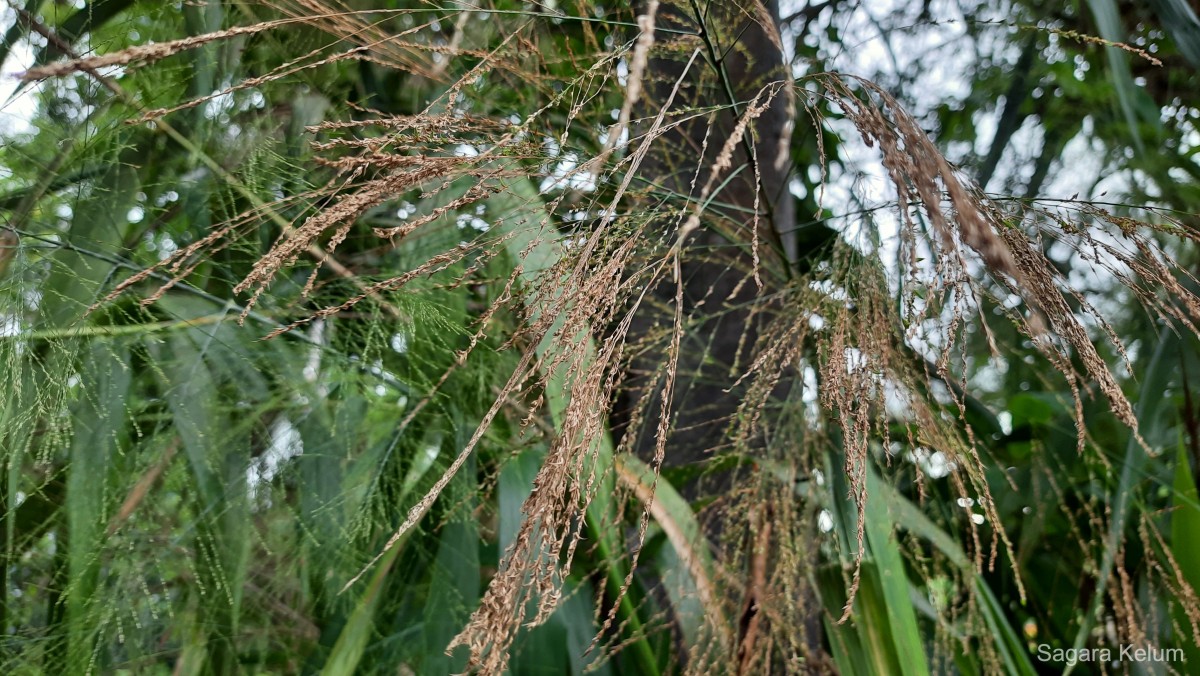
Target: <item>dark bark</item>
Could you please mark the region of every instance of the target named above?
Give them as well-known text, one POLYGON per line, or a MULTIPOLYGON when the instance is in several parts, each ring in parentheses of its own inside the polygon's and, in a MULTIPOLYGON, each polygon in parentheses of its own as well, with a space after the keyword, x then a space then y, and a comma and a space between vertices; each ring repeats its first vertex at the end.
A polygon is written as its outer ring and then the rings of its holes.
MULTIPOLYGON (((658 140, 642 171, 643 178, 667 192, 665 209, 649 235, 668 247, 676 241, 681 220, 673 217, 701 196, 720 152, 757 96, 772 96, 770 105, 751 125, 751 132, 735 148, 730 167, 714 178, 717 190, 699 228, 685 241, 680 257, 684 327, 662 470, 671 473, 674 486, 694 505, 717 504, 703 519, 707 536, 716 542, 734 521, 749 521, 754 552, 739 599, 740 611, 735 655, 728 656, 738 671, 784 668, 760 663, 766 619, 758 616, 776 537, 770 503, 748 507, 755 514, 735 514, 723 508, 737 483, 738 463, 765 451, 761 437, 731 439, 730 428, 746 392, 736 381, 745 370, 766 322, 776 310, 770 297, 787 283, 796 260, 795 201, 788 188, 794 104, 778 31, 778 8, 775 1, 733 0, 706 3, 675 0, 660 5, 656 26, 695 33, 696 37, 670 37, 676 33, 661 33, 649 65, 642 119, 653 119, 674 91, 672 111, 711 111, 677 127, 658 140), (686 63, 697 48, 703 58, 685 72, 686 63)), ((669 274, 647 295, 628 335, 632 355, 611 419, 615 435, 645 462, 654 461, 666 362, 675 318, 677 283, 669 274)), ((794 634, 801 631, 814 665, 821 663, 819 610, 802 616, 803 627, 777 628, 794 634)), ((797 607, 817 609, 820 605, 811 597, 795 600, 797 607)))
MULTIPOLYGON (((681 255, 685 331, 682 342, 664 467, 700 467, 729 445, 726 433, 744 393, 733 385, 759 334, 764 316, 759 298, 777 288, 788 277, 787 260, 795 255, 779 234, 794 232, 793 199, 787 188, 792 105, 789 91, 770 84, 788 80, 776 29, 777 9, 773 1, 764 6, 750 0, 703 3, 676 0, 661 3, 656 19, 657 27, 695 33, 695 37, 660 32, 648 69, 643 115, 652 119, 679 83, 671 111, 719 110, 700 115, 658 139, 641 173, 646 179, 668 191, 665 214, 677 214, 700 195, 720 151, 756 96, 773 96, 770 107, 752 123, 752 131, 735 149, 731 167, 716 177, 712 208, 706 209, 701 227, 687 239, 681 255), (758 238, 761 290, 753 279, 754 238, 758 238), (685 66, 696 48, 701 54, 685 75, 685 66), (757 232, 752 214, 757 205, 757 232)), ((661 367, 665 361, 675 310, 676 283, 668 275, 649 295, 631 327, 629 342, 644 348, 636 350, 613 414, 613 427, 639 456, 650 462, 654 453, 662 384, 661 367), (643 416, 632 415, 639 402, 643 404, 643 416), (649 399, 642 398, 648 387, 657 390, 649 399), (629 431, 630 421, 641 419, 636 429, 629 431)), ((726 468, 680 486, 690 500, 711 496, 729 486, 730 472, 726 468)), ((669 245, 675 241, 677 220, 664 214, 653 233, 669 245)))

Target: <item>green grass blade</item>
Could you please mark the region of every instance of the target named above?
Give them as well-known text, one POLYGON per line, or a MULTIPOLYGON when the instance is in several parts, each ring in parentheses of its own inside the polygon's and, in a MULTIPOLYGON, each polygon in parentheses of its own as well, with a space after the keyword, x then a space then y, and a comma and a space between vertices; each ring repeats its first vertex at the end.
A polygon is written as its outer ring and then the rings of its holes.
POLYGON ((351 676, 359 672, 359 664, 369 641, 374 634, 374 615, 387 578, 392 567, 410 536, 411 531, 385 553, 378 563, 367 586, 339 635, 320 673, 324 676, 351 676))
POLYGON ((868 469, 867 485, 866 535, 879 577, 889 633, 899 659, 907 674, 929 674, 929 669, 924 647, 917 624, 916 614, 909 597, 910 583, 895 535, 893 525, 897 522, 896 515, 891 512, 889 503, 881 493, 882 480, 873 469, 868 469))
POLYGON ((1196 12, 1187 0, 1149 0, 1158 15, 1161 25, 1167 30, 1182 55, 1195 67, 1200 67, 1200 20, 1197 16, 1196 12))
POLYGON ((616 468, 620 482, 632 488, 644 505, 653 494, 653 504, 650 509, 651 515, 665 533, 680 564, 677 569, 664 571, 663 580, 667 593, 676 609, 688 649, 700 649, 702 640, 707 640, 704 630, 706 625, 721 632, 729 625, 718 599, 715 583, 715 567, 706 539, 690 505, 665 478, 659 477, 656 484, 652 468, 633 455, 623 454, 616 459, 616 468), (693 609, 689 601, 699 600, 699 608, 693 609))
MULTIPOLYGON (((553 246, 542 238, 546 221, 542 202, 535 188, 528 180, 522 179, 508 184, 492 202, 496 208, 493 212, 499 215, 504 233, 512 236, 505 240, 510 258, 522 265, 523 281, 530 284, 540 283, 539 272, 550 268, 558 258, 553 246)), ((585 524, 606 570, 610 592, 623 587, 627 566, 618 554, 625 549, 618 532, 604 525, 616 523, 616 506, 613 501, 614 486, 611 472, 598 472, 598 487, 585 515, 585 524)), ((644 674, 658 674, 659 669, 653 649, 642 632, 643 623, 629 597, 625 594, 620 601, 619 612, 623 623, 631 634, 640 636, 629 646, 644 674)), ((552 374, 546 389, 547 407, 556 425, 560 425, 568 405, 568 388, 561 370, 552 374)), ((613 461, 612 440, 606 435, 600 440, 595 461, 599 470, 609 467, 613 461)), ((560 318, 537 348, 538 356, 546 356, 554 347, 554 338, 562 322, 560 318)))
MULTIPOLYGON (((1117 95, 1120 110, 1129 128, 1131 141, 1139 153, 1145 153, 1141 124, 1145 123, 1161 128, 1157 119, 1145 120, 1138 112, 1138 97, 1144 95, 1135 84, 1128 61, 1129 55, 1125 50, 1113 45, 1107 45, 1105 49, 1109 67, 1109 75, 1117 95)), ((1111 43, 1123 43, 1126 39, 1121 22, 1121 15, 1115 0, 1088 0, 1088 5, 1096 22, 1101 38, 1111 43)))
MULTIPOLYGON (((1118 485, 1111 501, 1111 516, 1101 561, 1096 577, 1096 590, 1089 608, 1083 617, 1071 648, 1082 649, 1086 643, 1106 597, 1107 588, 1118 550, 1125 535, 1125 530, 1136 481, 1146 460, 1146 455, 1131 433, 1127 442, 1118 485)), ((1159 409, 1173 371, 1163 365, 1164 357, 1177 351, 1181 343, 1178 334, 1165 328, 1159 335, 1157 345, 1143 374, 1143 379, 1135 410, 1137 420, 1146 426, 1141 432, 1153 443, 1156 436, 1150 432, 1148 423, 1152 417, 1150 413, 1159 409)), ((1069 674, 1078 663, 1067 665, 1064 675, 1069 674)))
POLYGON ((981 600, 981 613, 990 633, 988 637, 992 642, 1005 665, 1008 674, 1033 675, 1036 671, 1027 653, 1027 648, 1015 631, 987 582, 973 570, 973 564, 956 539, 932 521, 921 509, 872 472, 869 492, 886 502, 889 515, 896 526, 929 542, 953 564, 970 573, 974 578, 975 589, 981 600))
MULTIPOLYGON (((1180 444, 1178 449, 1173 488, 1175 508, 1171 515, 1170 528, 1172 553, 1186 582, 1195 590, 1200 590, 1200 495, 1189 460, 1186 446, 1180 444)), ((1187 665, 1200 664, 1200 647, 1192 640, 1190 632, 1191 623, 1179 600, 1171 600, 1171 611, 1184 634, 1177 638, 1178 645, 1183 648, 1187 665)))
POLYGON ((86 673, 100 666, 94 663, 95 645, 101 632, 111 621, 112 606, 104 603, 101 574, 101 557, 106 519, 106 495, 112 488, 112 479, 120 476, 121 448, 126 435, 125 412, 132 378, 128 365, 128 353, 97 344, 88 357, 84 378, 90 385, 73 413, 75 427, 67 479, 66 510, 69 577, 67 592, 67 669, 69 673, 86 673))

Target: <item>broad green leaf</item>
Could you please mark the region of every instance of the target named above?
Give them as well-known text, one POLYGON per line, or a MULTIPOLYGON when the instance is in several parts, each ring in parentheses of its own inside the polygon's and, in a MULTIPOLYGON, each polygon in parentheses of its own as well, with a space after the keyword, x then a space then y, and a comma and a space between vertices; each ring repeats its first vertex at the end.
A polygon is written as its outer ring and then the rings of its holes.
MULTIPOLYGON (((1186 583, 1194 590, 1200 590, 1200 493, 1197 489, 1196 476, 1192 470, 1186 445, 1181 443, 1177 449, 1173 489, 1175 508, 1170 517, 1171 551, 1186 583)), ((1185 652, 1187 664, 1200 664, 1200 649, 1191 638, 1191 620, 1181 606, 1180 600, 1171 601, 1172 615, 1183 634, 1175 639, 1185 652)))
MULTIPOLYGON (((1131 142, 1140 154, 1146 151, 1141 126, 1145 124, 1159 131, 1161 127, 1156 115, 1149 118, 1138 112, 1142 93, 1133 80, 1128 61, 1129 55, 1122 48, 1112 45, 1105 46, 1109 67, 1109 75, 1116 91, 1120 109, 1129 128, 1131 142)), ((1088 5, 1097 24, 1101 37, 1111 43, 1125 43, 1126 37, 1121 21, 1121 16, 1116 0, 1088 0, 1088 5)))
POLYGON ((370 580, 341 631, 320 673, 324 676, 351 676, 359 672, 359 666, 362 656, 374 634, 373 620, 377 606, 392 567, 403 548, 408 536, 406 535, 383 555, 372 573, 370 580))
MULTIPOLYGON (((623 454, 616 459, 616 470, 621 482, 632 488, 645 505, 651 495, 654 503, 649 507, 651 516, 663 531, 671 547, 675 566, 664 570, 663 584, 676 610, 676 616, 689 649, 701 649, 701 640, 712 640, 704 635, 706 628, 724 632, 727 623, 721 605, 716 584, 716 567, 712 559, 707 540, 690 505, 665 478, 659 477, 656 483, 653 469, 632 454, 623 454)), ((665 563, 673 563, 669 558, 665 563)))
POLYGON ((1037 673, 1028 656, 1026 647, 1013 630, 1002 608, 985 580, 974 569, 974 565, 958 542, 930 519, 921 509, 885 482, 878 479, 873 473, 870 489, 880 496, 888 505, 889 512, 898 528, 905 530, 931 543, 952 562, 974 578, 975 591, 983 601, 981 611, 991 634, 980 640, 991 640, 1005 664, 1008 674, 1032 674, 1037 673))
POLYGON ((67 608, 67 672, 83 673, 89 670, 96 642, 102 640, 101 631, 111 620, 112 608, 103 604, 101 560, 105 524, 108 516, 108 495, 114 488, 114 479, 120 477, 120 468, 127 464, 122 457, 127 448, 125 415, 132 378, 128 365, 128 352, 97 343, 87 357, 84 376, 92 386, 82 397, 72 413, 75 427, 70 459, 66 498, 67 539, 70 580, 66 596, 67 608))
MULTIPOLYGON (((1088 611, 1083 616, 1072 646, 1078 650, 1085 646, 1104 600, 1117 553, 1121 548, 1137 484, 1142 480, 1142 469, 1148 459, 1132 432, 1128 439, 1117 486, 1111 502, 1112 513, 1103 545, 1102 556, 1095 579, 1097 587, 1088 611)), ((1156 412, 1163 401, 1168 382, 1174 374, 1164 366, 1163 360, 1181 345, 1181 338, 1170 329, 1163 329, 1143 371, 1144 377, 1135 410, 1136 418, 1143 427, 1142 434, 1153 444, 1158 438, 1156 426, 1163 424, 1156 412)), ((1078 663, 1068 665, 1065 673, 1070 673, 1078 663)))
POLYGON ((889 635, 895 646, 896 654, 906 674, 928 674, 929 670, 924 648, 913 607, 909 599, 909 578, 898 545, 894 528, 897 519, 878 487, 882 482, 873 470, 869 470, 867 476, 866 536, 870 545, 870 551, 878 576, 889 635))
POLYGON ((1167 30, 1179 50, 1194 67, 1200 67, 1200 20, 1197 16, 1194 6, 1189 4, 1188 0, 1150 0, 1150 4, 1154 7, 1162 26, 1167 30))
MULTIPOLYGON (((549 225, 537 192, 526 179, 508 182, 501 194, 491 200, 504 232, 511 235, 505 242, 510 258, 522 267, 524 283, 540 283, 538 273, 551 267, 558 257, 553 245, 543 238, 549 225)), ((618 555, 625 547, 616 533, 599 525, 615 523, 616 505, 612 502, 613 480, 611 472, 603 471, 613 463, 611 440, 606 434, 598 443, 595 461, 599 486, 586 510, 585 521, 590 536, 596 539, 596 546, 607 575, 610 592, 622 588, 627 566, 618 555)), ((566 380, 560 369, 551 374, 546 389, 547 407, 556 425, 560 425, 568 405, 566 380)), ((645 673, 658 673, 657 661, 645 637, 641 637, 634 642, 632 649, 645 673)), ((642 621, 627 594, 620 601, 622 619, 634 634, 641 633, 642 621)), ((564 319, 560 316, 536 349, 539 356, 546 356, 555 349, 554 339, 564 319)))
POLYGON ((459 489, 447 497, 455 506, 453 512, 447 515, 448 520, 439 531, 437 556, 432 563, 429 598, 426 602, 423 625, 427 673, 462 673, 466 667, 467 651, 461 647, 452 655, 445 654, 448 645, 466 623, 479 601, 481 590, 481 578, 479 548, 480 537, 477 519, 473 513, 477 502, 470 496, 473 487, 469 483, 473 474, 473 463, 468 462, 468 467, 450 485, 459 489))

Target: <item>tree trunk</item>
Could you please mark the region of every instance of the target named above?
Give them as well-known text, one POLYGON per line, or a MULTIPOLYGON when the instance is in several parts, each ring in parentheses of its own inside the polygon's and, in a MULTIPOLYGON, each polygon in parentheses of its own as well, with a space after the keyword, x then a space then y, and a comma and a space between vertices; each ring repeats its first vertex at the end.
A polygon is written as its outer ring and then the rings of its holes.
MULTIPOLYGON (((776 3, 741 0, 700 4, 676 0, 661 3, 655 18, 658 38, 647 69, 643 117, 652 120, 674 92, 670 113, 696 116, 658 139, 641 172, 646 179, 669 193, 652 232, 668 245, 675 241, 679 227, 697 200, 711 200, 699 227, 686 239, 680 258, 685 331, 671 406, 671 428, 664 465, 674 467, 702 465, 728 445, 727 430, 744 393, 733 385, 757 338, 763 317, 759 296, 778 288, 788 277, 788 260, 794 259, 790 234, 794 220, 793 200, 787 185, 793 110, 790 89, 772 83, 790 83, 776 27, 776 3), (735 145, 727 168, 712 176, 720 152, 755 99, 771 104, 750 125, 743 140, 735 145), (697 49, 700 55, 685 74, 686 64, 697 49), (712 178, 713 190, 705 196, 702 189, 712 178)), ((669 276, 651 290, 628 334, 635 353, 613 413, 613 429, 637 455, 648 461, 653 457, 660 410, 661 374, 675 312, 676 282, 669 276)), ((681 487, 689 499, 700 498, 729 486, 729 471, 719 471, 681 487)))
MULTIPOLYGON (((732 588, 729 609, 736 642, 709 655, 741 674, 783 666, 761 662, 765 654, 777 661, 782 653, 765 650, 767 628, 760 612, 778 545, 771 541, 787 535, 774 528, 771 502, 744 502, 730 496, 747 485, 737 481, 739 458, 762 456, 762 438, 731 438, 730 429, 746 391, 735 381, 745 371, 765 323, 775 310, 768 298, 788 282, 795 259, 794 199, 788 188, 794 108, 790 76, 779 37, 776 1, 732 0, 702 4, 679 0, 661 3, 656 15, 656 44, 648 66, 642 119, 653 120, 670 98, 670 122, 693 116, 656 141, 641 175, 668 194, 664 203, 647 204, 661 214, 649 233, 665 247, 673 244, 697 201, 707 204, 699 227, 686 238, 680 256, 684 331, 680 346, 663 468, 672 472, 673 483, 692 504, 715 504, 702 518, 706 535, 715 542, 727 535, 740 540, 731 547, 754 553, 744 556, 744 589, 732 588), (728 163, 719 161, 723 149, 756 107, 768 103, 732 147, 728 163), (695 50, 700 50, 696 62, 686 67, 695 50)), ((675 278, 668 275, 649 292, 628 332, 632 356, 612 415, 613 430, 624 445, 649 463, 654 459, 678 288, 675 278)), ((806 656, 815 657, 820 649, 820 612, 801 611, 801 627, 776 627, 796 638, 806 656)), ((819 608, 811 597, 794 600, 798 608, 819 608)))

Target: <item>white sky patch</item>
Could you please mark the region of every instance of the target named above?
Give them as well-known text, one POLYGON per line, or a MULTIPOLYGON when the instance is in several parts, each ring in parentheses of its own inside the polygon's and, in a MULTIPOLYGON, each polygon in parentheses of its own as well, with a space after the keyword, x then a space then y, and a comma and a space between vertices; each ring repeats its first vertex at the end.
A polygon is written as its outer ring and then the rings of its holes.
POLYGON ((406 493, 416 486, 421 477, 426 473, 440 454, 440 438, 433 443, 428 444, 424 447, 423 452, 416 454, 404 480, 401 492, 406 493))
POLYGON ((247 484, 249 499, 253 502, 258 499, 258 491, 262 484, 272 480, 289 460, 303 453, 303 443, 300 433, 288 419, 280 418, 271 427, 271 440, 267 449, 261 456, 253 461, 247 470, 247 484))
MULTIPOLYGON (((28 40, 22 39, 13 44, 5 62, 0 70, 0 137, 8 137, 33 133, 34 129, 31 123, 37 108, 37 92, 42 85, 38 84, 28 84, 18 95, 17 90, 21 83, 17 76, 32 67, 35 57, 34 48, 28 40)), ((0 26, 6 29, 15 22, 15 13, 9 5, 0 5, 0 26)))
POLYGON ((595 189, 595 182, 590 171, 584 171, 580 169, 577 155, 573 153, 567 153, 562 160, 556 163, 553 169, 547 177, 543 179, 539 186, 540 193, 544 193, 569 188, 585 192, 589 192, 595 189))
POLYGON ((408 337, 403 333, 397 333, 393 334, 390 340, 390 346, 393 351, 400 354, 407 352, 409 344, 408 337))
MULTIPOLYGON (((621 130, 621 134, 614 145, 614 148, 620 149, 628 145, 631 136, 629 127, 626 127, 621 130)), ((607 128, 599 133, 598 138, 598 142, 603 145, 607 143, 612 130, 611 128, 607 128)), ((614 109, 615 117, 619 116, 619 111, 614 109)))
POLYGON ((469 228, 481 232, 485 232, 491 227, 489 223, 478 216, 469 213, 459 214, 456 218, 456 225, 461 231, 469 228))
POLYGON ((817 384, 818 382, 816 370, 810 366, 805 366, 802 373, 803 383, 802 401, 811 405, 816 404, 818 397, 818 391, 817 384))
POLYGON ((165 233, 161 235, 156 244, 159 260, 165 260, 178 250, 178 244, 169 235, 165 233))
POLYGON ((956 467, 942 451, 932 451, 925 447, 917 447, 906 456, 909 461, 916 463, 927 476, 933 479, 940 479, 950 474, 956 467))
MULTIPOLYGON (((417 207, 413 204, 406 200, 400 204, 402 205, 397 209, 395 217, 402 220, 409 218, 417 212, 417 207)), ((469 146, 461 146, 464 147, 469 148, 469 146)))
POLYGON ((821 532, 829 532, 833 529, 834 523, 831 513, 827 510, 821 510, 818 516, 818 526, 821 532))
POLYGON ((1002 411, 997 414, 997 418, 1003 433, 1007 435, 1012 433, 1012 423, 1013 417, 1010 411, 1002 411))
POLYGON ((13 314, 4 314, 0 316, 0 337, 9 337, 18 335, 21 331, 21 323, 18 317, 13 314))
POLYGON ((312 323, 309 336, 312 346, 309 350, 306 363, 302 373, 306 381, 312 383, 318 379, 320 371, 326 324, 324 319, 317 319, 312 323))

